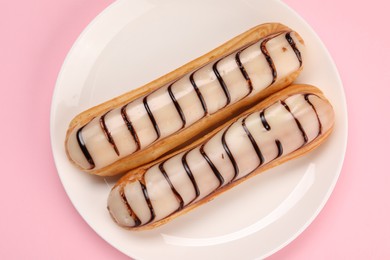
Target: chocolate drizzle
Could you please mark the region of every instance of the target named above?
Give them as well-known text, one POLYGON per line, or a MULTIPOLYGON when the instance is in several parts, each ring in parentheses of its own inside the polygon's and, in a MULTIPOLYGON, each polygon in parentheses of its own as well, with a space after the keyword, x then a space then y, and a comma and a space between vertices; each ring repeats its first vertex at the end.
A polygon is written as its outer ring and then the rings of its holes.
POLYGON ((175 197, 179 203, 179 207, 178 207, 177 211, 181 210, 184 206, 184 201, 182 197, 173 185, 170 179, 165 170, 164 165, 165 161, 160 164, 159 165, 159 169, 167 182, 169 185, 175 197))
POLYGON ((111 145, 118 156, 120 155, 120 153, 111 134, 107 127, 106 123, 105 122, 105 116, 111 111, 109 111, 107 112, 101 116, 99 120, 101 128, 106 138, 111 145))
POLYGON ((172 101, 182 121, 182 128, 184 128, 186 124, 186 119, 184 113, 175 97, 172 91, 172 85, 174 84, 171 84, 167 89, 167 90, 172 101))
POLYGON ((200 148, 200 152, 203 157, 207 162, 212 170, 214 174, 219 181, 219 186, 217 188, 221 187, 222 186, 224 182, 224 178, 223 177, 214 164, 205 152, 204 149, 205 144, 203 144, 200 148))
POLYGON ((302 146, 306 144, 308 142, 308 138, 306 133, 303 128, 301 123, 299 121, 291 111, 288 105, 283 101, 281 101, 281 103, 286 109, 293 117, 299 129, 302 134, 303 139, 304 141, 302 145, 302 146))
POLYGON ((130 205, 124 192, 124 187, 120 187, 119 189, 119 193, 123 203, 124 203, 126 207, 129 214, 134 221, 135 222, 134 226, 140 226, 141 224, 141 222, 139 218, 132 209, 130 205))
POLYGON ((157 135, 157 136, 156 140, 160 138, 161 135, 159 127, 149 106, 147 102, 147 100, 148 96, 145 96, 143 100, 143 103, 146 111, 152 123, 154 128, 157 135))
POLYGON ((294 40, 291 36, 291 32, 287 32, 289 33, 286 33, 285 37, 288 42, 296 55, 297 58, 299 62, 301 68, 302 64, 302 58, 301 53, 297 47, 296 48, 296 44, 294 40))
POLYGON ((266 110, 262 110, 260 113, 260 118, 263 125, 266 130, 269 131, 271 130, 271 128, 266 119, 264 114, 266 113, 264 111, 266 110))
POLYGON ((261 42, 260 47, 262 53, 266 59, 267 62, 271 70, 272 75, 273 77, 272 81, 270 85, 271 85, 275 82, 277 77, 277 73, 273 60, 270 55, 266 47, 267 42, 273 38, 266 38, 261 42))
POLYGON ((200 194, 200 191, 195 179, 190 168, 189 167, 186 158, 188 154, 188 153, 192 150, 188 151, 182 156, 182 163, 183 167, 185 170, 193 185, 195 193, 195 197, 194 198, 190 203, 198 198, 200 194))
POLYGON ((226 103, 224 107, 226 107, 231 101, 231 97, 228 89, 225 82, 224 81, 219 72, 217 67, 220 60, 217 61, 212 65, 213 71, 217 78, 221 86, 226 97, 226 103))
POLYGON ((126 109, 128 104, 127 104, 121 108, 121 115, 125 123, 133 138, 135 143, 136 143, 136 151, 140 150, 140 142, 137 134, 127 114, 126 109))
POLYGON ((278 153, 275 159, 282 156, 283 154, 283 147, 280 141, 281 140, 276 139, 278 140, 275 140, 275 143, 278 149, 278 153))
POLYGON ((242 121, 242 126, 250 141, 260 161, 259 166, 263 164, 264 160, 264 158, 260 150, 260 149, 251 133, 250 132, 246 125, 246 119, 248 118, 244 118, 242 121))
MULTIPOLYGON (((146 187, 144 183, 144 179, 141 180, 143 181, 139 181, 139 182, 141 186, 142 191, 147 204, 150 211, 151 216, 149 220, 145 223, 145 225, 152 222, 155 218, 155 212, 152 204, 146 187)), ((146 176, 144 174, 143 178, 146 176)))
POLYGON ((207 106, 203 96, 200 91, 194 79, 194 73, 196 72, 194 72, 190 74, 189 78, 190 82, 192 85, 198 97, 204 111, 204 116, 206 116, 208 112, 207 106))
POLYGON ((90 166, 90 169, 92 169, 96 166, 95 165, 94 161, 89 152, 87 148, 83 138, 82 135, 82 129, 87 125, 85 125, 79 129, 76 134, 77 141, 79 146, 81 150, 84 155, 84 156, 87 160, 90 166))
POLYGON ((231 181, 232 182, 235 180, 239 173, 239 168, 237 163, 231 151, 226 142, 226 134, 230 127, 230 126, 227 128, 226 128, 222 135, 221 141, 224 149, 228 156, 231 162, 234 169, 234 173, 233 177, 231 181))
POLYGON ((304 97, 305 100, 307 101, 314 111, 316 115, 318 122, 319 126, 319 130, 318 135, 321 135, 322 131, 322 124, 320 120, 319 116, 315 107, 311 102, 309 98, 310 94, 305 94, 304 97))
POLYGON ((246 95, 249 95, 253 90, 253 85, 251 80, 246 70, 241 61, 240 56, 240 55, 243 50, 241 50, 236 53, 235 58, 236 63, 240 70, 243 76, 247 82, 249 89, 249 93, 246 95))

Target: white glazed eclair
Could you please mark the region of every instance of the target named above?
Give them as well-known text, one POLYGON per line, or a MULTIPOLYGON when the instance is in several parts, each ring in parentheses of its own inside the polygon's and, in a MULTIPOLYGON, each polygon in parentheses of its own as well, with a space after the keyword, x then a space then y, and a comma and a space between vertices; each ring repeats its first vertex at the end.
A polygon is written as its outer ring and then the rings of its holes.
POLYGON ((332 131, 334 122, 334 112, 330 103, 316 87, 305 85, 295 85, 282 90, 245 112, 237 118, 229 121, 189 146, 159 159, 155 162, 141 167, 129 173, 120 179, 111 191, 108 200, 108 209, 112 217, 120 226, 136 230, 154 228, 210 200, 220 193, 229 189, 246 179, 272 167, 276 166, 286 161, 305 154, 321 144, 332 131))
POLYGON ((234 38, 207 54, 160 78, 142 87, 93 108, 75 117, 68 129, 65 144, 68 157, 79 168, 90 173, 103 176, 119 174, 154 160, 181 144, 185 140, 191 139, 206 129, 216 125, 238 111, 289 85, 297 76, 302 69, 303 61, 304 43, 299 35, 284 25, 273 23, 258 26, 234 38))

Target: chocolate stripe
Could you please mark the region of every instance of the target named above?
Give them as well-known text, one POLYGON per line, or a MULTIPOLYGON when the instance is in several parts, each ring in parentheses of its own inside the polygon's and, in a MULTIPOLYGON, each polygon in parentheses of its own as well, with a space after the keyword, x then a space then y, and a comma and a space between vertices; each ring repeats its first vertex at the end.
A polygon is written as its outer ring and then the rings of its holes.
MULTIPOLYGON (((272 73, 273 79, 270 85, 271 85, 276 81, 277 73, 274 63, 266 47, 267 42, 273 38, 270 37, 265 39, 261 42, 260 47, 262 53, 266 59, 267 62, 270 68, 272 73)), ((275 35, 274 37, 276 37, 275 35)))
MULTIPOLYGON (((151 216, 149 220, 149 221, 146 222, 145 225, 151 222, 155 219, 155 214, 154 209, 149 196, 148 193, 146 186, 140 181, 138 182, 140 183, 143 193, 144 197, 147 203, 148 207, 150 211, 151 216)), ((145 176, 146 175, 143 175, 143 179, 145 176)), ((144 179, 141 180, 144 182, 144 179)))
POLYGON ((310 94, 305 94, 304 97, 305 99, 310 105, 314 111, 317 117, 318 122, 319 126, 319 129, 318 136, 322 134, 322 124, 320 120, 319 116, 315 107, 311 102, 309 99, 310 94))
POLYGON ((227 100, 225 106, 227 106, 231 101, 231 97, 225 82, 224 81, 219 72, 217 68, 218 64, 220 60, 217 61, 212 65, 213 71, 217 78, 223 90, 227 100))
POLYGON ((307 135, 304 130, 300 122, 299 121, 291 111, 288 105, 283 101, 281 101, 281 103, 286 109, 293 117, 301 133, 304 140, 304 144, 303 142, 302 146, 305 145, 308 141, 308 139, 307 135))
POLYGON ((260 149, 252 135, 247 127, 245 122, 247 118, 244 118, 242 121, 242 126, 250 141, 260 161, 259 166, 263 164, 264 160, 264 158, 260 150, 260 149))
POLYGON ((79 129, 76 134, 77 141, 80 148, 84 156, 87 160, 90 165, 90 168, 88 169, 92 169, 95 168, 95 164, 93 159, 90 154, 87 148, 83 138, 82 135, 82 129, 87 125, 85 125, 79 129))
POLYGON ((299 61, 300 65, 301 68, 302 65, 302 58, 301 53, 297 47, 296 48, 296 44, 294 40, 291 36, 291 32, 289 32, 285 35, 286 39, 291 47, 295 53, 299 61))
POLYGON ((236 63, 240 70, 243 76, 247 82, 249 89, 249 93, 246 95, 249 95, 253 90, 253 85, 251 80, 249 76, 240 59, 240 55, 243 50, 241 50, 236 53, 235 58, 236 63))
POLYGON ((275 159, 283 155, 283 147, 280 141, 277 139, 276 141, 275 139, 275 143, 278 149, 278 153, 276 158, 275 159))
POLYGON ((130 121, 127 113, 126 110, 128 104, 127 104, 121 108, 121 114, 124 121, 134 140, 136 144, 136 151, 140 150, 140 142, 137 134, 133 126, 132 125, 131 121, 130 121))
POLYGON ((159 169, 167 182, 169 185, 175 197, 179 203, 179 206, 177 210, 178 211, 182 209, 183 209, 184 205, 184 201, 182 197, 178 192, 174 186, 173 185, 170 179, 165 170, 164 165, 165 161, 159 165, 159 169))
POLYGON ((131 216, 135 223, 135 226, 137 226, 141 225, 141 222, 139 218, 136 214, 132 209, 130 205, 124 192, 124 187, 120 187, 119 192, 120 195, 123 202, 127 208, 127 210, 130 216, 131 216))
POLYGON ((105 122, 105 116, 111 111, 109 111, 102 115, 99 120, 101 128, 107 140, 111 145, 119 157, 120 153, 111 134, 107 127, 106 123, 105 122))
POLYGON ((207 162, 212 170, 214 174, 219 181, 219 186, 217 188, 221 187, 222 186, 224 182, 224 178, 223 177, 214 164, 208 156, 204 150, 204 145, 206 144, 203 144, 200 148, 200 152, 203 157, 207 162))
POLYGON ((154 117, 153 113, 152 113, 148 104, 147 101, 148 96, 145 96, 143 100, 143 102, 145 109, 147 112, 150 119, 152 123, 154 128, 157 135, 157 136, 156 140, 157 139, 161 136, 160 130, 154 117))
POLYGON ((204 111, 204 116, 206 116, 208 111, 207 106, 202 94, 201 93, 196 83, 195 84, 194 75, 195 72, 193 72, 189 77, 191 83, 201 103, 202 107, 204 111))
POLYGON ((239 169, 237 163, 228 146, 226 142, 226 134, 230 126, 224 131, 224 133, 222 135, 221 141, 224 149, 228 156, 234 168, 234 175, 231 181, 229 182, 233 182, 238 175, 239 173, 239 169))
POLYGON ((186 119, 184 113, 175 97, 172 91, 172 85, 174 84, 171 84, 168 88, 167 90, 172 101, 182 121, 182 128, 184 128, 186 124, 186 119))
POLYGON ((262 110, 260 113, 260 118, 263 125, 266 130, 269 131, 271 130, 271 128, 266 119, 264 114, 265 110, 262 110))
POLYGON ((190 202, 189 203, 193 202, 197 198, 199 197, 200 193, 199 188, 193 175, 192 172, 189 167, 186 158, 187 156, 190 151, 188 151, 183 155, 182 160, 182 164, 185 170, 193 185, 195 192, 195 198, 190 202))

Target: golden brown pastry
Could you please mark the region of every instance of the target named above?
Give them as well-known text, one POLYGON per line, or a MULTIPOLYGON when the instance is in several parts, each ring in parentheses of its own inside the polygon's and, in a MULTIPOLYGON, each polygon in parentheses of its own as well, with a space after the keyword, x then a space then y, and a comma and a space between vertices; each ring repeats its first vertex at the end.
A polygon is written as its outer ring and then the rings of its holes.
POLYGON ((293 85, 282 90, 271 96, 242 114, 220 126, 204 137, 197 140, 191 145, 159 159, 154 162, 131 171, 121 178, 111 191, 108 200, 108 209, 112 217, 120 226, 134 230, 140 230, 154 228, 212 199, 219 194, 230 189, 245 180, 270 168, 307 153, 323 143, 332 131, 334 123, 334 112, 332 106, 319 89, 308 85, 293 85))
POLYGON ((88 110, 75 117, 70 124, 65 141, 66 152, 70 160, 82 170, 94 174, 104 176, 119 174, 154 160, 162 155, 220 123, 237 112, 287 86, 297 77, 303 65, 304 42, 298 34, 282 24, 271 23, 258 26, 232 39, 214 50, 152 82, 88 110))

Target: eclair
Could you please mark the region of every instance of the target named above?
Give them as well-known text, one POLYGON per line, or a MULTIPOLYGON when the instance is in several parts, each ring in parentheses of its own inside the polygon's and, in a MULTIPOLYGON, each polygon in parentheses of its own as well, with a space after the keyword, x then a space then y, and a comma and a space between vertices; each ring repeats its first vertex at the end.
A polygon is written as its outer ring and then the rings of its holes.
POLYGON ((196 140, 191 144, 153 162, 129 172, 118 181, 111 191, 108 198, 108 209, 114 221, 122 227, 132 230, 141 230, 155 228, 207 202, 245 180, 273 167, 306 154, 323 143, 333 130, 334 122, 334 112, 332 106, 320 90, 312 86, 306 85, 292 85, 274 94, 241 114, 215 129, 205 136, 196 140))
POLYGON ((186 141, 191 140, 245 109, 291 84, 303 68, 305 47, 302 38, 293 30, 281 24, 270 23, 257 26, 239 35, 208 53, 171 72, 152 82, 92 108, 78 115, 71 121, 66 135, 65 146, 67 155, 71 162, 83 171, 100 176, 110 176, 122 173, 148 163, 173 150, 186 141))

